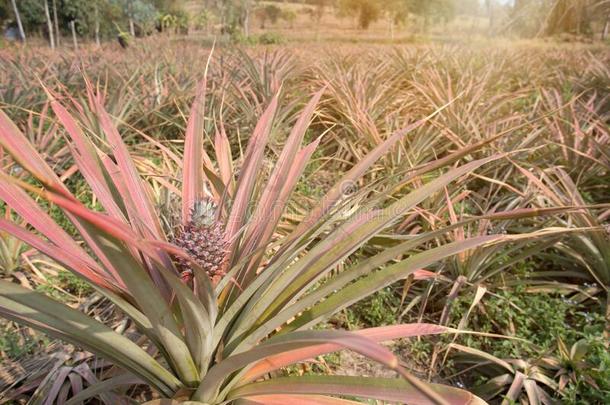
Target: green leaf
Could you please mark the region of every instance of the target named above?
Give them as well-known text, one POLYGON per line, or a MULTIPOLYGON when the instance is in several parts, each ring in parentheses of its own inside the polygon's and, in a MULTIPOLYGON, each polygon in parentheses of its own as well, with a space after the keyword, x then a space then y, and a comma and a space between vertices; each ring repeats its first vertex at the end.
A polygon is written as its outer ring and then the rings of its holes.
POLYGON ((384 287, 404 278, 416 270, 427 266, 444 258, 489 242, 500 240, 503 235, 489 235, 468 239, 464 241, 456 242, 445 245, 416 254, 406 259, 363 277, 304 312, 288 325, 284 330, 294 330, 308 327, 375 292, 384 287))
POLYGON ((170 372, 165 369, 153 358, 133 342, 99 322, 95 321, 79 311, 57 302, 40 293, 29 290, 10 282, 0 281, 0 311, 6 317, 26 324, 56 337, 83 347, 112 361, 139 376, 166 395, 170 395, 183 385, 170 372))
MULTIPOLYGON (((333 245, 328 252, 318 253, 318 246, 281 275, 271 286, 267 292, 252 309, 248 314, 250 320, 258 319, 257 324, 261 324, 287 303, 302 294, 322 275, 329 271, 336 262, 372 237, 380 231, 398 220, 409 210, 436 192, 441 190, 452 181, 471 172, 484 164, 500 158, 502 155, 495 155, 490 157, 474 161, 451 170, 408 194, 388 207, 373 213, 369 217, 363 216, 366 220, 354 230, 343 231, 347 236, 340 241, 332 241, 333 245)), ((240 326, 241 330, 245 330, 246 325, 254 323, 251 321, 240 326)))

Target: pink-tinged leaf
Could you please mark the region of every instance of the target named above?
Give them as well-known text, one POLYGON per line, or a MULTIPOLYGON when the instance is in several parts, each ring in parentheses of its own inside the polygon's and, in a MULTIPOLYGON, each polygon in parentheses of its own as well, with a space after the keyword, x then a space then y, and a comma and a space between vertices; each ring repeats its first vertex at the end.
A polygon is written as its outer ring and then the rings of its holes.
POLYGON ((421 270, 416 270, 413 274, 415 280, 426 280, 434 278, 438 278, 442 277, 438 274, 424 269, 419 269, 421 270))
POLYGON ((552 200, 555 205, 561 206, 564 202, 559 198, 558 198, 556 193, 549 188, 539 179, 532 173, 524 168, 513 162, 513 163, 522 174, 529 180, 538 188, 542 191, 545 196, 552 200))
MULTIPOLYGON (((61 246, 62 249, 83 262, 93 271, 98 274, 107 274, 104 270, 59 226, 32 200, 30 196, 21 189, 7 181, 0 181, 0 199, 4 201, 22 217, 27 222, 57 246, 61 246)), ((116 273, 111 271, 111 274, 116 284, 122 286, 122 282, 116 273)))
POLYGON ((597 205, 569 206, 554 207, 532 208, 520 208, 508 211, 498 212, 478 217, 476 217, 480 220, 484 219, 495 220, 516 219, 543 216, 554 215, 560 213, 579 212, 584 213, 591 209, 601 209, 609 207, 610 204, 595 204, 597 205))
MULTIPOLYGON (((115 187, 121 195, 130 195, 119 167, 106 155, 102 155, 102 161, 108 173, 112 176, 115 187)), ((167 284, 155 266, 146 257, 144 259, 147 265, 145 266, 162 295, 167 300, 169 300, 171 293, 167 284)), ((123 201, 129 217, 133 220, 138 220, 138 213, 136 207, 134 207, 130 198, 123 201)), ((160 261, 168 268, 173 268, 172 262, 168 255, 162 252, 158 252, 154 257, 160 261)), ((143 227, 134 227, 142 232, 139 237, 150 239, 155 237, 154 232, 143 227)), ((137 247, 133 245, 128 246, 134 257, 138 257, 137 247)), ((108 262, 106 266, 112 266, 108 262)))
MULTIPOLYGON (((285 246, 289 246, 291 242, 297 239, 322 217, 333 208, 342 195, 343 191, 342 185, 347 183, 356 181, 359 178, 370 168, 373 163, 386 153, 405 135, 421 126, 434 116, 451 104, 451 102, 441 107, 429 116, 414 123, 396 132, 385 141, 370 152, 332 187, 317 205, 297 227, 290 235, 285 246)), ((501 137, 506 135, 506 131, 494 136, 461 149, 449 155, 442 158, 415 168, 409 175, 398 187, 402 187, 406 183, 410 182, 414 178, 426 173, 446 166, 475 151, 501 137)))
MULTIPOLYGON (((344 349, 341 345, 333 343, 325 343, 323 344, 302 348, 271 356, 264 359, 257 363, 245 373, 241 380, 244 382, 251 381, 261 376, 270 372, 289 365, 308 360, 313 359, 318 356, 344 349)), ((446 333, 448 329, 442 326, 422 323, 414 324, 396 325, 365 329, 352 332, 357 335, 367 338, 376 342, 382 342, 402 338, 446 333)))
POLYGON ((314 305, 297 316, 284 330, 302 328, 317 322, 324 317, 336 312, 391 284, 408 276, 414 271, 430 265, 454 254, 489 243, 493 243, 505 240, 505 235, 488 235, 468 239, 463 242, 454 242, 421 252, 384 268, 378 271, 367 274, 356 281, 346 286, 314 305))
POLYGON ((0 230, 6 232, 28 244, 37 250, 90 281, 94 284, 99 286, 117 292, 125 287, 119 286, 115 278, 105 274, 99 268, 91 267, 88 263, 77 256, 75 256, 67 249, 45 241, 21 227, 9 221, 0 218, 0 230))
POLYGON ((38 179, 47 186, 61 192, 67 196, 69 194, 56 175, 32 146, 27 139, 1 109, 0 112, 0 145, 25 169, 31 173, 38 179))
POLYGON ((293 128, 287 140, 277 161, 274 169, 261 195, 261 198, 256 209, 256 217, 254 222, 252 222, 245 236, 245 246, 242 250, 242 254, 247 255, 258 248, 261 240, 266 243, 264 235, 268 235, 268 231, 270 223, 275 228, 276 222, 282 214, 285 202, 279 200, 283 190, 285 189, 286 183, 295 184, 298 179, 289 177, 291 171, 295 164, 298 166, 300 162, 295 161, 300 149, 302 141, 314 111, 324 90, 317 92, 304 109, 293 128), (272 220, 267 221, 268 217, 272 220))
MULTIPOLYGON (((321 136, 299 151, 299 152, 296 156, 288 174, 288 178, 281 190, 278 200, 281 202, 284 208, 290 196, 294 190, 305 168, 314 152, 318 147, 321 140, 321 136)), ((279 221, 281 214, 277 217, 273 217, 276 221, 279 221)), ((268 236, 268 229, 266 234, 268 236)))
POLYGON ((233 160, 228 137, 225 131, 224 125, 221 119, 220 124, 220 130, 217 130, 215 137, 215 152, 220 174, 220 177, 230 197, 233 195, 235 186, 233 178, 233 160))
MULTIPOLYGON (((0 131, 7 130, 7 133, 0 132, 0 145, 7 149, 20 165, 27 169, 35 177, 49 189, 52 190, 65 198, 72 201, 76 200, 32 146, 25 137, 4 114, 0 110, 0 131)), ((112 274, 116 274, 111 264, 107 259, 98 243, 91 237, 78 221, 71 213, 66 214, 102 263, 112 274)), ((47 224, 44 228, 37 229, 52 240, 58 233, 55 226, 47 224), (55 229, 49 234, 44 233, 49 229, 55 229)), ((66 247, 74 241, 68 242, 69 237, 65 236, 66 247)), ((7 184, 14 180, 7 178, 6 181, 7 184)), ((58 246, 64 246, 64 243, 57 243, 58 246)), ((116 279, 117 283, 121 284, 120 279, 116 279)), ((34 189, 33 192, 40 192, 34 189)))
POLYGON ((515 370, 508 362, 493 355, 480 350, 461 345, 454 343, 450 343, 449 347, 471 355, 480 357, 491 362, 496 364, 504 368, 510 372, 510 373, 514 373, 515 370))
MULTIPOLYGON (((356 227, 335 231, 335 235, 345 234, 349 237, 328 237, 324 242, 317 245, 291 267, 291 271, 285 272, 274 279, 273 288, 269 288, 261 297, 248 303, 248 311, 236 323, 241 332, 249 330, 251 326, 259 326, 281 311, 289 301, 294 300, 302 295, 322 276, 338 262, 371 238, 381 230, 387 227, 433 193, 439 191, 447 184, 456 179, 473 171, 484 164, 499 159, 502 155, 493 156, 473 161, 451 170, 411 192, 389 206, 366 215, 359 215, 353 222, 356 227)), ((316 305, 326 306, 331 302, 340 307, 333 299, 342 295, 341 292, 330 297, 325 301, 316 305)), ((420 266, 412 268, 408 272, 412 272, 428 265, 424 262, 420 266)), ((264 326, 260 333, 265 334, 270 331, 264 329, 270 326, 264 326)), ((381 274, 377 271, 370 276, 381 274)), ((252 340, 257 339, 251 335, 252 340)), ((275 327, 282 325, 278 323, 275 327)))
MULTIPOLYGON (((427 405, 435 403, 423 392, 406 380, 394 378, 377 378, 342 376, 321 376, 310 375, 306 376, 272 378, 268 380, 244 385, 229 392, 228 400, 235 400, 239 398, 248 398, 263 395, 336 395, 377 399, 394 403, 417 405, 427 405)), ((426 383, 426 386, 438 396, 442 404, 459 405, 479 405, 486 403, 479 398, 464 390, 439 384, 426 383)))
POLYGON ((72 374, 71 373, 68 377, 70 382, 70 387, 72 390, 72 395, 77 395, 81 392, 83 391, 83 383, 82 378, 76 375, 72 374))
POLYGON ((183 339, 182 335, 174 318, 165 316, 170 310, 160 291, 156 288, 147 275, 143 274, 142 263, 129 254, 122 242, 128 245, 136 246, 144 254, 146 263, 150 259, 156 260, 159 256, 159 249, 143 241, 126 225, 106 215, 89 210, 78 201, 69 200, 51 191, 40 190, 26 183, 20 182, 21 187, 39 195, 80 219, 84 224, 86 228, 91 228, 98 238, 104 240, 104 251, 109 253, 109 257, 117 263, 116 268, 130 293, 141 309, 151 321, 155 330, 167 353, 172 366, 184 380, 194 384, 199 378, 195 365, 183 339))
POLYGON ((77 310, 56 301, 41 293, 27 289, 10 282, 0 281, 0 315, 46 332, 55 337, 90 350, 110 360, 141 377, 166 395, 170 395, 182 386, 181 382, 138 345, 99 322, 77 310))
POLYGON ((135 247, 155 259, 160 260, 159 250, 146 243, 127 225, 105 214, 93 211, 86 207, 79 201, 66 198, 61 195, 49 190, 42 190, 21 181, 8 177, 0 172, 6 181, 11 181, 17 183, 24 189, 38 195, 61 208, 74 217, 81 219, 94 226, 96 229, 135 247))
POLYGON ((205 178, 203 169, 205 152, 203 144, 204 134, 205 100, 207 81, 205 77, 204 80, 198 85, 195 98, 192 105, 185 135, 182 192, 182 221, 184 225, 189 222, 191 218, 191 214, 195 203, 204 199, 205 195, 205 178))
POLYGON ((237 400, 235 405, 317 405, 362 405, 362 402, 356 402, 338 398, 313 395, 285 395, 280 394, 276 395, 265 395, 253 396, 237 400))
POLYGON ((304 232, 335 206, 342 196, 344 191, 342 185, 351 182, 355 181, 363 175, 371 166, 376 161, 408 133, 419 127, 429 120, 429 116, 412 124, 394 133, 385 141, 370 152, 338 181, 327 193, 318 204, 297 227, 290 236, 290 240, 294 240, 304 232))
POLYGON ((51 101, 51 107, 65 129, 73 143, 67 145, 71 148, 72 155, 80 171, 87 181, 93 192, 100 201, 109 214, 118 219, 124 218, 123 213, 117 203, 117 195, 112 192, 109 186, 110 177, 104 171, 95 147, 83 133, 76 121, 60 103, 53 97, 51 101))
POLYGON ((501 403, 504 405, 511 403, 516 403, 521 394, 523 386, 524 381, 527 377, 522 373, 518 371, 514 375, 513 381, 507 392, 505 396, 506 400, 501 403))
POLYGON ((79 171, 78 166, 74 164, 73 164, 66 170, 61 174, 60 181, 63 183, 65 183, 67 179, 71 178, 75 173, 79 171))
MULTIPOLYGON (((50 190, 52 190, 65 198, 72 201, 77 201, 65 186, 32 146, 27 139, 14 125, 2 111, 0 111, 0 145, 6 149, 21 166, 25 168, 50 190)), ((87 232, 75 217, 71 213, 67 213, 68 218, 71 220, 86 242, 108 270, 115 274, 110 262, 96 240, 90 235, 87 232)), ((29 187, 30 191, 38 192, 40 191, 29 187)), ((14 180, 7 178, 5 182, 9 183, 14 180)), ((59 247, 64 245, 58 242, 59 247)), ((42 232, 46 231, 38 229, 42 232)))
POLYGON ((155 146, 162 152, 172 161, 177 165, 180 166, 182 165, 182 159, 175 153, 171 149, 164 145, 156 139, 148 135, 141 131, 134 129, 138 134, 147 140, 150 144, 155 146))
POLYGON ((233 241, 229 249, 229 257, 232 258, 236 248, 237 242, 234 237, 240 230, 245 223, 247 210, 253 190, 257 180, 264 155, 264 151, 270 134, 273 120, 278 104, 279 92, 273 98, 270 104, 264 112, 256 126, 249 142, 237 186, 237 190, 230 214, 226 226, 226 233, 228 238, 233 241))
MULTIPOLYGON (((266 296, 261 292, 255 299, 251 299, 246 306, 237 322, 238 326, 231 335, 237 336, 250 330, 251 326, 261 326, 262 322, 285 306, 293 296, 292 291, 296 286, 302 283, 313 283, 325 269, 329 269, 353 252, 361 243, 359 239, 352 236, 358 230, 370 220, 378 216, 382 210, 373 210, 353 217, 347 223, 343 224, 310 250, 306 255, 294 264, 292 271, 281 274, 275 278, 273 288, 266 291, 273 297, 266 296)), ((226 343, 226 348, 232 348, 232 343, 241 344, 246 343, 242 340, 235 339, 226 343)), ((258 338, 251 332, 249 338, 254 343, 258 338)), ((264 324, 262 328, 268 328, 264 324)))
POLYGON ((332 342, 340 347, 352 350, 397 371, 400 369, 397 358, 389 349, 366 337, 349 332, 333 330, 312 330, 294 332, 273 338, 249 350, 225 358, 211 368, 203 379, 199 387, 193 396, 193 399, 205 402, 211 401, 218 393, 224 379, 232 373, 266 357, 309 346, 332 342))
POLYGON ((108 141, 129 192, 129 194, 123 196, 123 200, 131 200, 138 214, 138 218, 130 218, 134 226, 141 230, 142 234, 146 234, 151 231, 157 238, 162 239, 165 237, 160 225, 158 216, 151 203, 151 199, 146 189, 146 185, 141 179, 137 171, 134 163, 121 136, 114 125, 110 117, 102 105, 100 99, 94 96, 90 87, 88 87, 89 100, 94 104, 96 113, 100 126, 106 135, 108 141))
POLYGON ((279 193, 272 202, 264 202, 270 204, 270 210, 261 214, 257 209, 255 222, 260 224, 258 235, 251 236, 256 239, 248 241, 250 245, 247 244, 245 249, 244 254, 253 252, 259 249, 259 254, 254 256, 243 277, 239 278, 238 282, 244 286, 248 285, 249 281, 254 275, 261 258, 265 252, 264 247, 268 245, 285 209, 287 203, 293 191, 311 156, 317 148, 321 139, 319 138, 298 152, 294 158, 287 177, 281 186, 279 193))
MULTIPOLYGON (((81 363, 72 370, 77 373, 88 383, 90 387, 99 384, 99 381, 93 372, 92 372, 87 363, 81 363)), ((106 390, 99 392, 99 396, 103 402, 108 404, 113 403, 120 403, 119 397, 111 391, 111 387, 108 387, 106 390)), ((138 379, 131 376, 132 379, 141 383, 143 379, 138 379)), ((75 401, 71 400, 70 404, 77 404, 81 401, 75 401)))

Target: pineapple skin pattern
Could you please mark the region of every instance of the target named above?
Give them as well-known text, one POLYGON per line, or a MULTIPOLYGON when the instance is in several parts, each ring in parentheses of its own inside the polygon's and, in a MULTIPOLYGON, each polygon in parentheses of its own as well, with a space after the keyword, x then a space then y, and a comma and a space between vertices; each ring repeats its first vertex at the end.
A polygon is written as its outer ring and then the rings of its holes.
MULTIPOLYGON (((227 252, 228 244, 226 239, 223 225, 218 221, 216 213, 218 209, 212 201, 206 200, 198 201, 194 204, 190 221, 180 227, 177 233, 174 243, 186 250, 193 259, 203 268, 210 278, 215 286, 225 273, 224 265, 227 258, 227 252)), ((186 259, 178 257, 177 260, 182 279, 186 282, 190 282, 193 276, 193 272, 189 263, 186 259)))

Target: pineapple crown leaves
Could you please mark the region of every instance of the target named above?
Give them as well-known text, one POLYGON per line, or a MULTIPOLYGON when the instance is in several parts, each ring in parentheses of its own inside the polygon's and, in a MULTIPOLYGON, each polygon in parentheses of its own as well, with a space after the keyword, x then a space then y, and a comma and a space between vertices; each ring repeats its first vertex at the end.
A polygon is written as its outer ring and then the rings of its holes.
POLYGON ((194 203, 191 213, 191 222, 198 226, 210 226, 217 222, 217 206, 212 199, 204 199, 203 200, 199 200, 194 203))

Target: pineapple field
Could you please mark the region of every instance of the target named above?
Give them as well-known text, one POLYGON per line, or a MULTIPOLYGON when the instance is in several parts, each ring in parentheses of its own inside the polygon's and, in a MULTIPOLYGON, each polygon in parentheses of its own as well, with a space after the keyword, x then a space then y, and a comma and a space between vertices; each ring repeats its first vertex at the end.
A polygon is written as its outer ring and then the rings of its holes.
POLYGON ((278 404, 608 404, 610 400, 610 52, 606 43, 574 44, 538 41, 403 44, 318 42, 236 46, 174 35, 133 40, 126 50, 114 42, 57 50, 41 45, 0 47, 0 354, 0 404, 278 404))

